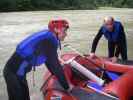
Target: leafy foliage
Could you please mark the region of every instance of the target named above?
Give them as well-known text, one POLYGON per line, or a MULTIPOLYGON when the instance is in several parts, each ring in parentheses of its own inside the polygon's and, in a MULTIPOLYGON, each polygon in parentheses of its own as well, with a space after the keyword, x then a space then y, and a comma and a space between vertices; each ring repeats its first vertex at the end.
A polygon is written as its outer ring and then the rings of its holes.
POLYGON ((133 6, 133 1, 131 0, 0 0, 0 11, 16 11, 33 10, 54 10, 71 9, 95 9, 100 6, 104 6, 119 7, 128 7, 132 8, 133 6))

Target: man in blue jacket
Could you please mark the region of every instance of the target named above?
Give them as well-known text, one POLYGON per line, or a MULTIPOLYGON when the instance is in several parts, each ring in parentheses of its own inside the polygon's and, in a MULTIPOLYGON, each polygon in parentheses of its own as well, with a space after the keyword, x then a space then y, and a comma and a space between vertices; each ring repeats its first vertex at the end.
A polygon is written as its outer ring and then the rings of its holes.
POLYGON ((44 63, 45 63, 48 69, 51 73, 57 77, 60 83, 65 90, 70 90, 69 85, 65 77, 62 66, 60 64, 58 58, 57 49, 60 45, 60 41, 63 41, 67 34, 67 29, 69 28, 69 24, 66 20, 60 19, 54 19, 56 20, 51 20, 48 25, 49 29, 34 33, 34 34, 28 37, 20 43, 18 45, 15 52, 7 62, 3 72, 4 73, 4 77, 7 85, 7 89, 9 98, 9 100, 30 100, 29 91, 29 89, 27 83, 26 76, 27 72, 31 71, 31 69, 44 63))
POLYGON ((127 44, 126 37, 123 26, 122 25, 120 22, 114 20, 114 18, 109 16, 110 17, 105 17, 104 22, 104 24, 103 24, 95 38, 94 38, 91 51, 90 56, 91 57, 95 56, 95 52, 98 42, 102 36, 103 34, 108 41, 108 57, 111 58, 112 63, 113 62, 116 62, 118 57, 119 57, 119 54, 121 54, 122 59, 125 63, 126 62, 128 58, 127 55, 127 44))

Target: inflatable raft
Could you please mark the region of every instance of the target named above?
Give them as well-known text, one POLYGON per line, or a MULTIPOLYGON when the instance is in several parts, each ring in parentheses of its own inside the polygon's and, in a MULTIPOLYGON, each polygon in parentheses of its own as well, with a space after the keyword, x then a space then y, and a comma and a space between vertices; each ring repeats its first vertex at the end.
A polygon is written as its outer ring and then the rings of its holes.
POLYGON ((73 84, 74 86, 73 90, 69 93, 64 90, 60 85, 56 77, 52 75, 48 72, 44 75, 44 83, 41 89, 44 97, 44 100, 133 100, 133 65, 127 65, 109 62, 108 58, 98 57, 92 58, 94 59, 89 58, 89 55, 81 56, 79 54, 73 53, 68 53, 61 56, 61 60, 68 63, 63 63, 64 65, 64 72, 69 83, 73 84))

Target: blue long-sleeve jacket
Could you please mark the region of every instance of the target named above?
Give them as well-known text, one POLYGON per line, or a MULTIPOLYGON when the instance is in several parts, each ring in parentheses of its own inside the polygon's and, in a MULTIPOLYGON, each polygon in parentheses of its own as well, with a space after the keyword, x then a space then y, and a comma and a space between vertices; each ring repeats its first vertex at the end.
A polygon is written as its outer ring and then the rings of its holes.
POLYGON ((104 36, 108 41, 109 42, 118 42, 122 44, 120 45, 125 45, 126 48, 126 37, 123 26, 121 23, 122 22, 115 21, 114 24, 114 30, 111 32, 109 32, 107 28, 105 28, 107 27, 103 25, 99 30, 93 41, 92 45, 91 52, 95 52, 96 50, 97 45, 101 37, 104 35, 104 36))
POLYGON ((48 66, 57 66, 61 67, 60 62, 59 64, 57 50, 59 42, 52 32, 51 32, 48 30, 44 30, 36 33, 35 33, 29 37, 24 40, 19 44, 18 45, 16 49, 17 54, 18 54, 24 59, 22 63, 19 66, 16 73, 18 74, 16 75, 23 76, 34 67, 38 66, 44 63, 47 63, 48 66))

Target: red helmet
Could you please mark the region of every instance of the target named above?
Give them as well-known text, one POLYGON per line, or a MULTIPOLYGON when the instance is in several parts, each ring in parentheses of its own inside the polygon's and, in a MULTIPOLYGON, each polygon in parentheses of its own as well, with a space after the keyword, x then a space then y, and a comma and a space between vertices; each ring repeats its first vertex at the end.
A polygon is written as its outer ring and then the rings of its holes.
POLYGON ((62 30, 62 28, 67 28, 65 29, 69 28, 69 24, 67 20, 63 19, 53 19, 52 21, 51 19, 48 25, 49 30, 53 32, 55 31, 55 28, 59 30, 62 30))

